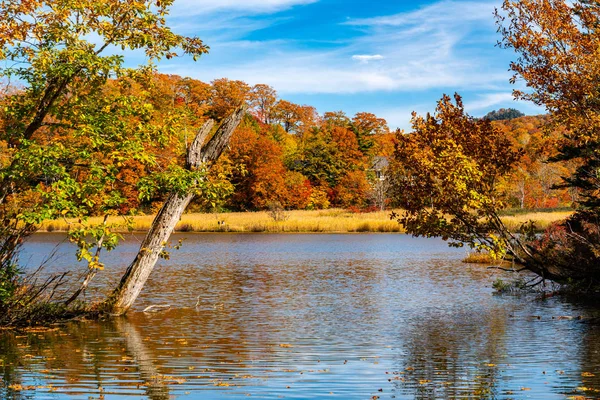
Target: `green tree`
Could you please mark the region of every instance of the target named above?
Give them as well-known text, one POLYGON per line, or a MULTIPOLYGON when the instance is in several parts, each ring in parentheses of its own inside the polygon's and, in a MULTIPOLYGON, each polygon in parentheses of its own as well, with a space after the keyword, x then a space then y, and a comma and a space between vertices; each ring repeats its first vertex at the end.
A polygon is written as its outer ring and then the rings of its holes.
MULTIPOLYGON (((0 175, 0 219, 4 224, 0 239, 2 288, 14 287, 17 250, 23 236, 32 232, 43 219, 62 217, 83 218, 83 226, 74 227, 70 233, 70 239, 78 245, 78 257, 87 261, 91 276, 103 266, 99 260, 100 249, 113 249, 119 238, 106 223, 94 227, 84 222, 92 212, 113 213, 126 199, 115 183, 123 167, 135 161, 151 171, 163 170, 153 178, 141 183, 140 191, 147 194, 168 184, 172 192, 183 194, 191 190, 202 190, 201 184, 205 171, 201 164, 192 168, 183 159, 165 163, 157 156, 156 149, 179 143, 181 122, 180 113, 157 113, 148 91, 135 92, 131 89, 152 78, 152 62, 188 54, 195 59, 209 50, 200 39, 176 35, 166 24, 166 16, 173 1, 122 0, 14 0, 0 2, 0 59, 4 66, 0 71, 1 79, 19 82, 20 88, 2 95, 0 142, 3 148, 0 175), (124 56, 115 53, 115 49, 144 52, 149 63, 137 69, 124 68, 124 56)), ((209 161, 217 152, 217 142, 210 149, 197 149, 210 151, 209 161)), ((4 302, 0 314, 12 305, 4 302)))
POLYGON ((492 111, 486 114, 483 118, 492 121, 505 120, 509 120, 521 117, 523 117, 525 114, 513 108, 506 109, 502 108, 501 109, 492 111))
POLYGON ((320 186, 325 183, 330 186, 334 186, 343 172, 344 165, 342 160, 340 159, 338 150, 331 142, 331 137, 325 132, 317 130, 308 134, 305 138, 296 158, 289 161, 289 165, 290 169, 300 172, 309 179, 314 186, 320 186))

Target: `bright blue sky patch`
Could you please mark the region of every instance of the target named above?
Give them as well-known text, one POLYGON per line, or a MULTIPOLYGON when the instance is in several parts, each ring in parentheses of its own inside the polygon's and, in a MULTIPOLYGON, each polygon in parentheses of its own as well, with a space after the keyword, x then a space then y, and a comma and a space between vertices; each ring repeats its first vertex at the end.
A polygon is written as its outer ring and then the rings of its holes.
POLYGON ((516 57, 512 52, 495 46, 500 37, 496 30, 493 11, 500 3, 496 1, 437 1, 296 0, 176 0, 170 20, 175 32, 200 36, 211 48, 211 52, 195 63, 186 59, 177 59, 159 64, 161 72, 193 77, 207 82, 222 77, 242 80, 250 84, 264 83, 273 86, 281 97, 293 102, 315 106, 321 112, 342 110, 351 116, 357 112, 366 111, 387 119, 391 128, 409 128, 412 110, 422 113, 432 111, 442 94, 460 93, 470 114, 480 116, 494 109, 512 107, 531 115, 544 112, 530 104, 513 102, 511 94, 509 62, 516 57))

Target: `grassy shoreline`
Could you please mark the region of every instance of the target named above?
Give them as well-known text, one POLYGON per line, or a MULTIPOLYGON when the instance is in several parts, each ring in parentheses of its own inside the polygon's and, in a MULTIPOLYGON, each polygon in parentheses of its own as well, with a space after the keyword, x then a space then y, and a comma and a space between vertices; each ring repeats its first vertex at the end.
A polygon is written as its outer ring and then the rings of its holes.
MULTIPOLYGON (((404 229, 395 221, 389 219, 390 210, 367 213, 354 213, 340 209, 307 211, 303 210, 287 211, 279 214, 280 220, 276 221, 269 212, 199 213, 184 214, 174 230, 178 232, 189 232, 208 233, 219 232, 242 233, 255 232, 278 233, 364 233, 368 232, 393 233, 402 233, 404 229)), ((538 229, 543 230, 553 222, 563 219, 570 215, 571 211, 557 211, 521 213, 514 215, 505 215, 501 217, 508 228, 514 231, 522 224, 530 220, 535 221, 538 229)), ((40 228, 39 232, 65 232, 77 221, 63 220, 44 221, 40 228)), ((133 226, 135 231, 143 232, 148 230, 154 217, 153 215, 133 217, 133 226)), ((122 221, 122 217, 110 217, 108 223, 116 223, 122 221)), ((101 223, 102 217, 90 218, 92 222, 101 223)))

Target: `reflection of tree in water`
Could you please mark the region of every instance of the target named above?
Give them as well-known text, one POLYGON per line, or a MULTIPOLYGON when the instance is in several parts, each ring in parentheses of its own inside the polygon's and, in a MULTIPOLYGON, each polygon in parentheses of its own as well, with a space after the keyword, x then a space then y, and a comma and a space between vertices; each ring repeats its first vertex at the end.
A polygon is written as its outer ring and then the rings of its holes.
POLYGON ((21 380, 21 374, 19 372, 24 365, 15 335, 9 333, 0 335, 0 370, 2 374, 2 385, 0 385, 0 398, 7 398, 18 400, 26 397, 19 392, 8 387, 13 384, 18 384, 21 380))
POLYGON ((170 398, 168 386, 156 380, 158 373, 154 365, 155 359, 148 350, 134 327, 125 320, 115 320, 107 324, 70 324, 62 329, 44 330, 21 333, 6 333, 0 336, 0 351, 1 357, 0 368, 2 372, 3 384, 0 390, 0 397, 13 399, 30 398, 33 392, 67 391, 71 393, 102 394, 105 390, 104 385, 122 385, 129 394, 146 394, 150 399, 163 400, 170 398), (124 360, 132 360, 126 366, 124 360), (53 387, 48 382, 55 382, 53 387))
POLYGON ((582 335, 579 348, 581 353, 579 356, 581 360, 579 363, 580 367, 579 373, 581 381, 579 388, 580 394, 588 396, 591 398, 600 398, 600 319, 596 318, 590 322, 587 321, 582 324, 582 335))
POLYGON ((158 371, 154 355, 145 343, 137 328, 125 318, 117 318, 112 321, 116 330, 125 341, 127 353, 131 357, 139 373, 140 377, 145 384, 146 390, 146 395, 153 400, 167 400, 170 398, 168 385, 156 377, 160 376, 158 371))
MULTIPOLYGON (((121 394, 144 394, 149 398, 155 400, 165 400, 170 398, 169 377, 159 373, 160 366, 152 349, 146 344, 135 326, 125 319, 115 319, 103 324, 92 323, 70 324, 63 329, 21 334, 5 333, 0 337, 0 352, 2 359, 0 366, 3 377, 3 386, 0 390, 0 397, 16 399, 30 396, 33 391, 47 392, 54 390, 71 393, 102 394, 103 392, 116 391, 121 394), (47 384, 51 381, 59 383, 54 388, 47 384), (32 374, 38 375, 33 379, 32 374)), ((167 375, 175 371, 167 370, 167 375)))
POLYGON ((242 387, 252 383, 254 379, 264 379, 271 372, 267 366, 252 363, 258 358, 277 358, 270 354, 287 350, 247 338, 235 319, 224 318, 218 308, 212 313, 203 313, 193 309, 180 309, 150 315, 136 314, 103 322, 71 323, 59 329, 24 333, 5 333, 0 336, 0 372, 3 378, 0 388, 0 398, 18 399, 31 397, 35 393, 47 393, 55 390, 59 393, 94 395, 108 394, 131 395, 143 395, 154 400, 165 400, 180 392, 196 389, 207 389, 232 386, 242 387), (51 381, 55 387, 48 387, 51 381))
MULTIPOLYGON (((134 313, 125 318, 102 322, 70 323, 54 331, 0 335, 0 357, 6 361, 6 367, 2 367, 4 387, 12 385, 45 385, 52 381, 60 393, 141 395, 160 400, 181 392, 195 389, 224 390, 228 385, 238 387, 254 386, 258 380, 269 379, 274 375, 295 373, 290 369, 289 358, 298 356, 295 351, 286 347, 286 342, 293 341, 298 332, 318 328, 326 332, 336 331, 345 334, 339 328, 352 319, 365 319, 374 323, 378 319, 377 286, 384 278, 378 269, 344 263, 338 269, 321 266, 284 268, 276 274, 267 267, 252 266, 227 269, 218 274, 208 271, 198 279, 198 270, 182 268, 183 273, 197 274, 190 285, 193 294, 203 294, 196 307, 171 310, 154 314, 134 313), (312 316, 309 311, 317 309, 328 316, 312 316)), ((156 293, 164 293, 164 287, 180 287, 167 278, 155 281, 156 293)), ((15 392, 15 399, 21 394, 46 393, 51 389, 39 387, 15 392)), ((4 389, 0 388, 0 398, 6 397, 4 389)), ((159 299, 171 303, 172 297, 159 299)))
POLYGON ((398 394, 411 396, 418 399, 441 398, 492 398, 498 395, 496 385, 499 372, 499 365, 503 362, 506 315, 502 311, 483 316, 462 313, 430 317, 415 324, 414 330, 402 338, 404 348, 396 370, 390 372, 389 380, 398 394))

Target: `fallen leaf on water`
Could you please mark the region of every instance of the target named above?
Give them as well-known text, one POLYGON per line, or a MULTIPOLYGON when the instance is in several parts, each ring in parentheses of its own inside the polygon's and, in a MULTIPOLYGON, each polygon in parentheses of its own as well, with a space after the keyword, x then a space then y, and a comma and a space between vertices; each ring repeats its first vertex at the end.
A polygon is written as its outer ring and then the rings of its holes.
POLYGON ((582 371, 581 376, 586 377, 591 377, 595 376, 595 374, 588 372, 583 372, 582 371))
POLYGON ((33 333, 42 332, 46 332, 57 331, 58 329, 59 328, 55 328, 37 327, 33 327, 24 329, 26 332, 35 332, 33 333))
POLYGON ((581 386, 583 387, 577 387, 577 390, 589 392, 600 392, 600 390, 598 389, 591 388, 581 386))

